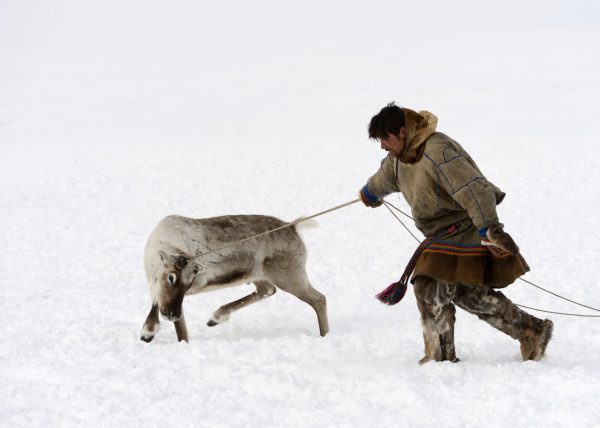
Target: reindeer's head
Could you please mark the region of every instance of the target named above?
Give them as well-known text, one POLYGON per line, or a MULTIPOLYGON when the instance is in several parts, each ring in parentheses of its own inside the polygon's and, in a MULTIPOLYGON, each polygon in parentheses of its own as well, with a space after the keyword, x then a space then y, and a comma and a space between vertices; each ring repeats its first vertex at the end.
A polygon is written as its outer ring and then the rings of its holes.
POLYGON ((182 304, 185 293, 189 289, 200 270, 198 265, 183 254, 171 253, 167 253, 161 250, 159 253, 163 266, 157 279, 158 291, 157 301, 161 314, 170 321, 176 321, 181 318, 182 308, 182 304))

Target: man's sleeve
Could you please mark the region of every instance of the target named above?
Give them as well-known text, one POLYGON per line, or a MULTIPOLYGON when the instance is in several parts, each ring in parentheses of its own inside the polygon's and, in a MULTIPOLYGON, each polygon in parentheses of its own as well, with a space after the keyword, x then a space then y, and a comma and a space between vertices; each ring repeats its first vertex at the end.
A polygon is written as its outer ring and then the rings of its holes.
POLYGON ((397 185, 394 170, 394 163, 390 156, 388 156, 382 161, 380 169, 375 174, 369 178, 367 184, 363 187, 363 191, 366 197, 372 202, 380 199, 394 192, 398 192, 400 191, 397 185))
POLYGON ((494 188, 482 174, 465 157, 450 146, 446 146, 439 159, 433 159, 429 157, 436 169, 440 185, 462 208, 466 210, 473 223, 480 231, 485 230, 488 226, 499 223, 496 207, 496 197, 494 188))

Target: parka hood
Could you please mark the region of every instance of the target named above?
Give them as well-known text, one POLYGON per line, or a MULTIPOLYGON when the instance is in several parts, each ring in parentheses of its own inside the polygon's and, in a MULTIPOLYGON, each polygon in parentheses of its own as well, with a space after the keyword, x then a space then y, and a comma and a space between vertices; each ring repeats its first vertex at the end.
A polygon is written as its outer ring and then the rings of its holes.
POLYGON ((405 148, 399 157, 400 161, 412 164, 420 160, 423 154, 425 147, 425 142, 436 130, 438 119, 434 114, 428 111, 419 111, 418 113, 413 110, 407 108, 403 108, 405 116, 405 126, 407 133, 405 148))

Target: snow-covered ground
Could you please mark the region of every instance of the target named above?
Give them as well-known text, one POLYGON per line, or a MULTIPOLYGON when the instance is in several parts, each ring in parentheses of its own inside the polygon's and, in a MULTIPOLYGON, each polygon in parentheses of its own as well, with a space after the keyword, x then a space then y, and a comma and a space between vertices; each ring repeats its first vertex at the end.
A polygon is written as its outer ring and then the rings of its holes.
MULTIPOLYGON (((454 137, 472 154, 487 177, 509 194, 498 212, 533 269, 526 278, 576 300, 599 307, 600 154, 595 127, 600 109, 599 6, 585 1, 515 2, 424 2, 409 5, 383 1, 278 2, 274 1, 206 3, 149 1, 49 2, 3 0, 0 4, 0 243, 0 296, 5 320, 0 348, 0 426, 385 427, 389 426, 594 427, 600 426, 600 319, 552 316, 556 332, 543 362, 520 362, 518 343, 464 312, 457 311, 456 342, 460 363, 417 364, 423 349, 418 313, 412 292, 396 307, 381 306, 372 296, 399 277, 416 244, 385 208, 373 210, 354 205, 319 218, 320 228, 304 232, 311 282, 327 296, 331 332, 321 339, 313 309, 284 292, 236 313, 223 325, 208 329, 205 323, 216 308, 253 291, 251 285, 190 297, 184 304, 191 342, 179 344, 168 321, 151 344, 139 341, 139 333, 150 306, 142 264, 144 242, 155 224, 168 213, 200 217, 239 213, 270 214, 289 220, 350 201, 385 154, 365 136, 369 118, 389 101, 438 114, 440 130, 454 137)), ((518 282, 505 291, 517 303, 553 310, 591 313, 518 282)), ((407 205, 394 195, 389 200, 405 209, 407 205)))

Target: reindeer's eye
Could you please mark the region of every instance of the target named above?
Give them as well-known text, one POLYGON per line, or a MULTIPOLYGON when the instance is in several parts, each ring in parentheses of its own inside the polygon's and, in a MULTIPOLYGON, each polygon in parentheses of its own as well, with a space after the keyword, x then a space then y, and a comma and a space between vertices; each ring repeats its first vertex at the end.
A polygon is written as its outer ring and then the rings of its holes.
POLYGON ((188 261, 185 257, 181 256, 177 258, 177 266, 182 269, 185 268, 188 262, 188 261))
POLYGON ((177 279, 175 274, 173 273, 169 273, 167 276, 167 281, 171 287, 172 286, 175 285, 177 279))
POLYGON ((199 271, 197 268, 193 270, 193 274, 196 275, 197 275, 199 271))

